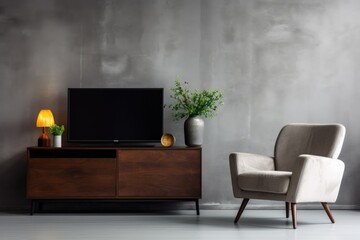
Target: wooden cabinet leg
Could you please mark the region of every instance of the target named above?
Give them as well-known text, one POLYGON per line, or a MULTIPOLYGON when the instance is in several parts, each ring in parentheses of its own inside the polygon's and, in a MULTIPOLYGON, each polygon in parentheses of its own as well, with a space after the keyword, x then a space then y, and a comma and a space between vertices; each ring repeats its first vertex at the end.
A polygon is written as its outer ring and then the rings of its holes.
POLYGON ((31 200, 30 214, 31 215, 33 215, 35 206, 35 201, 33 200, 31 200))
POLYGON ((333 216, 328 205, 328 203, 324 202, 321 203, 328 216, 332 223, 335 223, 334 217, 333 216))
POLYGON ((285 202, 286 210, 286 218, 289 218, 290 205, 289 202, 285 202))
POLYGON ((239 210, 236 217, 234 221, 234 223, 237 223, 242 214, 242 213, 244 210, 246 206, 249 201, 249 200, 248 198, 244 198, 239 210))
POLYGON ((296 203, 291 203, 292 218, 293 228, 294 229, 298 228, 297 227, 297 214, 296 203))
POLYGON ((199 203, 199 199, 196 199, 195 201, 196 207, 196 211, 197 215, 200 215, 199 203))

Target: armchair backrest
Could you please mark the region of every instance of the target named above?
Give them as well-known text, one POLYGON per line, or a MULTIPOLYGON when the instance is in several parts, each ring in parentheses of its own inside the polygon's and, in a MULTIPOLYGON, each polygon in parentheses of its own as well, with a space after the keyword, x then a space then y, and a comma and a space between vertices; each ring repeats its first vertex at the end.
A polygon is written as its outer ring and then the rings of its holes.
POLYGON ((306 154, 316 155, 333 158, 338 158, 342 147, 346 131, 344 126, 340 124, 290 124, 283 127, 278 136, 275 146, 274 157, 275 155, 275 169, 282 171, 292 171, 294 163, 299 155, 306 154))

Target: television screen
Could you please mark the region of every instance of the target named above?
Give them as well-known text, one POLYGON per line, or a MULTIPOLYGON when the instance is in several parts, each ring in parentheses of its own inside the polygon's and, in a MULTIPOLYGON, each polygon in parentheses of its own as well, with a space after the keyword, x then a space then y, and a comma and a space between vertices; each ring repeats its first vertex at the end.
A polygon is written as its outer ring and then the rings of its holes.
POLYGON ((153 142, 159 142, 163 132, 163 89, 159 88, 83 88, 68 88, 68 142, 123 142, 127 143, 136 142, 148 143, 153 142))

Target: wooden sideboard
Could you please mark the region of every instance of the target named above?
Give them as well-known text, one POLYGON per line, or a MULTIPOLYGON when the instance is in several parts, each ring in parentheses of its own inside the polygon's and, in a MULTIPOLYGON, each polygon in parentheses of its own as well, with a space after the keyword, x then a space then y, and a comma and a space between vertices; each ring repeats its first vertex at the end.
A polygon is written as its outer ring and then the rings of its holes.
POLYGON ((170 148, 159 147, 129 148, 70 147, 57 148, 29 147, 27 151, 27 198, 32 201, 31 214, 34 212, 36 203, 47 200, 73 200, 77 199, 90 200, 164 200, 186 200, 195 201, 197 214, 199 214, 199 201, 202 192, 201 181, 201 148, 176 147, 170 148))

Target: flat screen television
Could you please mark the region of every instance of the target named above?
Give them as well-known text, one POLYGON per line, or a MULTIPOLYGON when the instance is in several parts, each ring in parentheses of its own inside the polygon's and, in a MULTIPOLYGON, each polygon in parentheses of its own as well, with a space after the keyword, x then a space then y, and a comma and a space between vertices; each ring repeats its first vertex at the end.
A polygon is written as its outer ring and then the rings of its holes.
POLYGON ((68 142, 87 143, 155 143, 159 142, 163 133, 163 88, 68 88, 68 120, 67 125, 68 131, 68 142))

